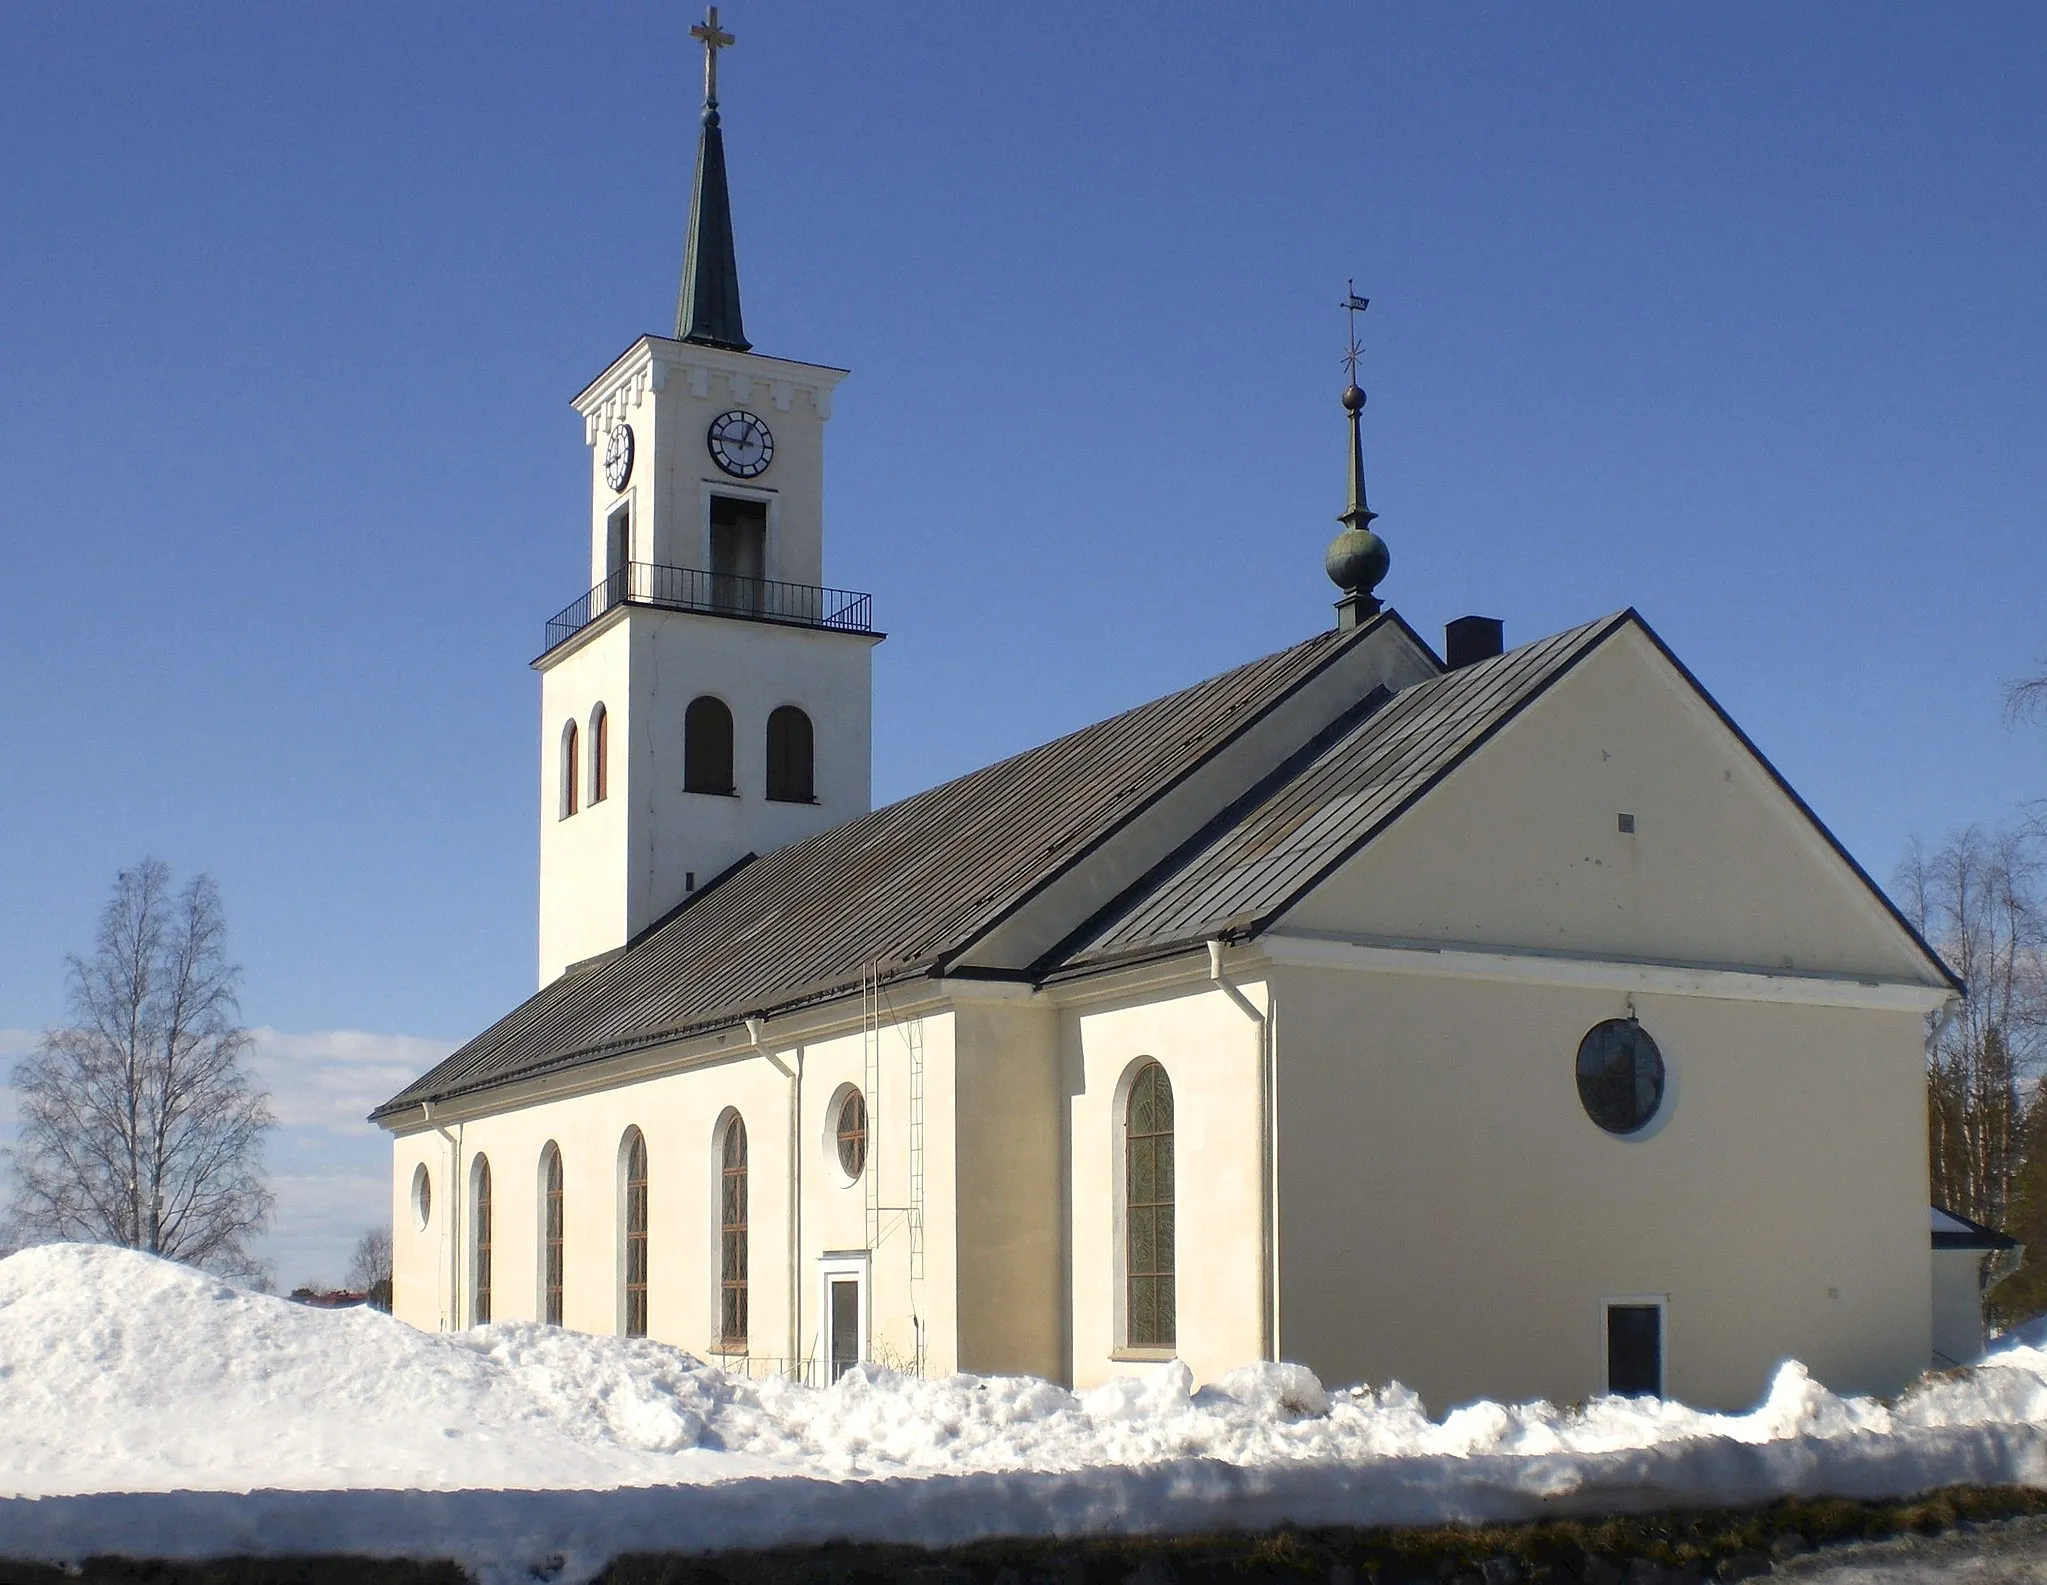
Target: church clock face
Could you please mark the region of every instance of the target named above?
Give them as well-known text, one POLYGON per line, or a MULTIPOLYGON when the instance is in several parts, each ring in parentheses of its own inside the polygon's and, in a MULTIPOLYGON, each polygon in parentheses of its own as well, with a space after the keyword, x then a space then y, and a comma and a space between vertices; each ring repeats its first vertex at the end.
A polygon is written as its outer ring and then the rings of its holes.
POLYGON ((764 472, 772 460, 774 443, 767 425, 758 416, 743 410, 732 410, 720 415, 710 424, 707 440, 712 457, 721 469, 734 477, 753 478, 764 472))
POLYGON ((614 492, 622 490, 630 479, 634 457, 634 434, 629 424, 621 422, 614 426, 609 434, 604 453, 604 475, 607 483, 614 492))

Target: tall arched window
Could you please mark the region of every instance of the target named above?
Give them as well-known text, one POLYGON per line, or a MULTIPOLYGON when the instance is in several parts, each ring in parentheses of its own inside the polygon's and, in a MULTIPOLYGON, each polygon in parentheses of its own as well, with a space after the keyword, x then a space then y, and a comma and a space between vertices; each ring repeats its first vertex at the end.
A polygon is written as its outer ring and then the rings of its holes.
POLYGON ((588 802, 592 805, 604 801, 608 795, 608 767, 609 751, 608 710, 601 702, 593 708, 590 720, 590 762, 588 770, 588 802))
POLYGON ((579 735, 576 721, 572 719, 564 724, 561 746, 559 818, 568 818, 577 812, 579 805, 580 768, 578 755, 579 735))
POLYGON ((733 770, 733 720, 729 708, 717 698, 706 695, 692 701, 685 714, 685 757, 684 778, 686 791, 729 795, 734 791, 733 770))
POLYGON ((627 1336, 646 1336, 648 1329, 648 1207, 647 1154, 643 1136, 637 1128, 627 1130, 624 1155, 624 1331, 627 1336))
POLYGON ((488 1158, 479 1152, 473 1161, 471 1192, 472 1218, 472 1286, 471 1299, 472 1325, 487 1325, 492 1317, 492 1179, 488 1158))
POLYGON ((559 1148, 551 1141, 544 1149, 542 1162, 543 1238, 542 1261, 542 1307, 544 1320, 551 1325, 563 1325, 564 1227, 563 1167, 559 1148))
POLYGON ((748 1244, 747 1135, 742 1119, 734 1112, 724 1128, 720 1154, 720 1344, 726 1350, 745 1350, 748 1336, 748 1244))
POLYGON ((1126 1112, 1126 1342, 1133 1348, 1172 1348, 1176 1342, 1174 1117, 1172 1087, 1163 1067, 1154 1060, 1139 1070, 1131 1083, 1126 1112))
POLYGON ((774 801, 814 802, 814 759, 812 722, 804 710, 784 704, 769 715, 767 732, 766 797, 774 801))

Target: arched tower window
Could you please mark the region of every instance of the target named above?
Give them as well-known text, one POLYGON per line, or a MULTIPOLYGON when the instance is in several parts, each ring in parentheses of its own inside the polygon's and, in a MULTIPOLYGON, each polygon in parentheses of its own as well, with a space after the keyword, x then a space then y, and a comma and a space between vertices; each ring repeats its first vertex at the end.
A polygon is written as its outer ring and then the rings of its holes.
POLYGON ((715 697, 704 695, 692 701, 685 714, 685 753, 684 782, 686 791, 729 795, 734 792, 733 769, 733 720, 729 708, 715 697))
POLYGON ((571 718, 564 726, 561 743, 560 767, 559 818, 568 818, 577 812, 579 805, 580 766, 579 761, 579 736, 577 722, 571 718))
POLYGON ((605 800, 608 795, 608 771, 609 747, 608 710, 601 702, 594 707, 590 718, 589 733, 590 739, 588 777, 588 801, 592 806, 605 800))
POLYGON ((624 1153, 624 1331, 627 1336, 646 1336, 648 1329, 648 1203, 647 1154, 643 1135, 636 1127, 627 1131, 624 1153))
POLYGON ((720 1146, 720 1346, 728 1350, 745 1350, 748 1336, 748 1238, 747 1137, 743 1120, 734 1112, 725 1125, 720 1146))
POLYGON ((1176 1340, 1174 1120, 1172 1087, 1163 1067, 1155 1061, 1144 1064, 1132 1081, 1127 1102, 1125 1143, 1126 1319, 1127 1343, 1134 1348, 1172 1348, 1176 1340))
POLYGON ((542 1190, 542 1313, 547 1324, 563 1325, 564 1227, 563 1167, 559 1148, 552 1141, 543 1150, 541 1180, 542 1190))
POLYGON ((814 802, 814 759, 812 722, 804 710, 784 704, 769 715, 767 732, 766 795, 771 801, 814 802))
POLYGON ((487 1157, 480 1153, 474 1159, 472 1167, 471 1202, 472 1207, 471 1296, 472 1325, 487 1325, 492 1320, 492 1231, 493 1221, 491 1169, 487 1157))

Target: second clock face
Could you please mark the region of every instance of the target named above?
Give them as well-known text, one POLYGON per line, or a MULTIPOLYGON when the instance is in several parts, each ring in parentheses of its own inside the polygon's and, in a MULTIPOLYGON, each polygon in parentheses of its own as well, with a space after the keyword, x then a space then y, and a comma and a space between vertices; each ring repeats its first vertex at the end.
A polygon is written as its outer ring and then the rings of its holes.
POLYGON ((628 424, 621 422, 613 427, 608 436, 603 459, 605 481, 615 492, 623 489, 631 475, 634 456, 634 438, 632 430, 628 424))
POLYGON ((772 459, 774 447, 772 435, 762 418, 743 410, 731 410, 715 418, 708 429, 707 442, 713 459, 722 470, 735 477, 752 478, 765 471, 772 459))

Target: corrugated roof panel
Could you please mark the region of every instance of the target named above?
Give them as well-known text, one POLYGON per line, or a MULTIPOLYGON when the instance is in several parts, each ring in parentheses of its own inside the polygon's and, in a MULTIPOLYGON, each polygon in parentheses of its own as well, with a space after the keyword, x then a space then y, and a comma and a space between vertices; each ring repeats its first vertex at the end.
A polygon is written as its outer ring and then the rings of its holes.
POLYGON ((567 1065, 621 1047, 854 987, 867 964, 879 961, 883 974, 925 967, 966 945, 997 916, 1178 778, 1258 712, 1311 674, 1371 628, 1327 633, 744 864, 704 889, 640 939, 604 961, 553 982, 377 1110, 378 1115, 567 1065))
POLYGON ((1408 688, 1375 709, 1301 765, 1288 766, 1226 818, 1219 833, 1169 860, 1115 917, 1062 959, 1069 966, 1216 935, 1268 919, 1380 829, 1567 668, 1618 627, 1625 617, 1609 617, 1408 688))

